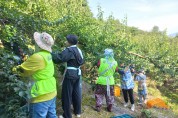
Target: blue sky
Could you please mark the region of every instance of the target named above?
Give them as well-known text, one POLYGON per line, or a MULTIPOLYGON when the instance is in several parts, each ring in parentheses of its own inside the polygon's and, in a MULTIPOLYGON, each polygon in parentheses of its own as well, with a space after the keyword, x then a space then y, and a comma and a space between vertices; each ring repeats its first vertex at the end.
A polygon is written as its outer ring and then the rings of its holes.
POLYGON ((161 31, 167 29, 167 33, 169 34, 178 32, 178 0, 88 0, 89 5, 91 10, 94 14, 96 17, 97 11, 97 7, 99 4, 104 12, 104 16, 105 18, 112 14, 115 18, 120 20, 121 21, 126 15, 128 19, 128 26, 133 26, 143 30, 150 31, 153 27, 154 26, 158 26, 161 31))

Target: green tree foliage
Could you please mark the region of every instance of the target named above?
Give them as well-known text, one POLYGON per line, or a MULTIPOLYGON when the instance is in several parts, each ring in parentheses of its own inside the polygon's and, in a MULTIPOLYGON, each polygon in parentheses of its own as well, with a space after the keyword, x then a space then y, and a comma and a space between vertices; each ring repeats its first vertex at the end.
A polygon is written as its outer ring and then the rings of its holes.
POLYGON ((158 26, 154 26, 152 30, 152 32, 159 32, 159 27, 158 26))
MULTIPOLYGON (((0 78, 1 90, 0 99, 1 97, 0 106, 2 108, 6 108, 0 113, 4 113, 10 117, 23 117, 27 115, 24 109, 27 102, 28 94, 27 95, 28 83, 18 76, 13 74, 11 70, 13 66, 17 65, 15 56, 20 55, 15 50, 17 47, 23 49, 24 52, 28 54, 32 54, 31 49, 32 45, 33 34, 35 31, 42 32, 47 32, 53 36, 55 40, 54 51, 61 51, 65 47, 64 43, 66 40, 65 38, 67 34, 75 34, 79 36, 79 45, 85 56, 85 61, 84 78, 96 78, 96 74, 95 65, 99 58, 103 57, 103 52, 105 48, 113 48, 115 53, 115 58, 119 63, 124 62, 127 64, 136 64, 136 69, 143 68, 150 70, 150 77, 163 83, 173 78, 177 78, 178 64, 177 60, 178 60, 177 54, 178 46, 177 48, 178 41, 177 37, 171 39, 167 36, 165 31, 161 32, 158 27, 155 26, 151 32, 145 32, 134 27, 127 27, 127 16, 121 20, 116 19, 111 15, 104 19, 103 16, 104 13, 101 7, 98 7, 98 13, 97 17, 94 17, 88 5, 87 0, 0 0, 0 38, 3 44, 4 48, 0 48, 1 49, 0 53, 2 62, 0 70, 0 78), (135 54, 143 55, 141 58, 135 54), (128 52, 134 52, 134 54, 128 52)), ((176 88, 176 84, 172 87, 176 88)))

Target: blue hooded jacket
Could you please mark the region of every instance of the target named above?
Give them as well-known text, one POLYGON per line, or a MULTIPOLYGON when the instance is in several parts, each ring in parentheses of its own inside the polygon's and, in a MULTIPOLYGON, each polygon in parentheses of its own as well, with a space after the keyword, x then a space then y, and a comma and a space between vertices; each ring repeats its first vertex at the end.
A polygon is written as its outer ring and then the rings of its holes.
POLYGON ((121 76, 121 88, 124 89, 133 89, 134 87, 134 82, 130 69, 128 69, 125 73, 124 71, 124 67, 123 70, 120 70, 118 71, 121 76))

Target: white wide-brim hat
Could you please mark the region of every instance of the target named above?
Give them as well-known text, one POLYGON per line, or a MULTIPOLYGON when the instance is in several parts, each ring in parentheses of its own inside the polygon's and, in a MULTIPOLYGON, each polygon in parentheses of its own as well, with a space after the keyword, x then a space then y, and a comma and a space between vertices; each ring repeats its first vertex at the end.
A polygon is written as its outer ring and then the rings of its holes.
POLYGON ((52 49, 51 48, 54 43, 54 41, 52 37, 52 36, 47 33, 44 32, 42 33, 35 32, 34 35, 34 39, 38 46, 42 49, 47 51, 52 52, 52 49))

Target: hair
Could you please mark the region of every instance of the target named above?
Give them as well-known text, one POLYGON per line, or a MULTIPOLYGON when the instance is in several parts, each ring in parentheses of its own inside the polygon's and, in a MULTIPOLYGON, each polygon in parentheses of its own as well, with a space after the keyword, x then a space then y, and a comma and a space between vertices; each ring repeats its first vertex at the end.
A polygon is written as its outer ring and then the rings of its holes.
POLYGON ((70 34, 66 36, 67 40, 69 43, 69 44, 74 45, 76 45, 78 42, 78 36, 71 34, 70 34))

